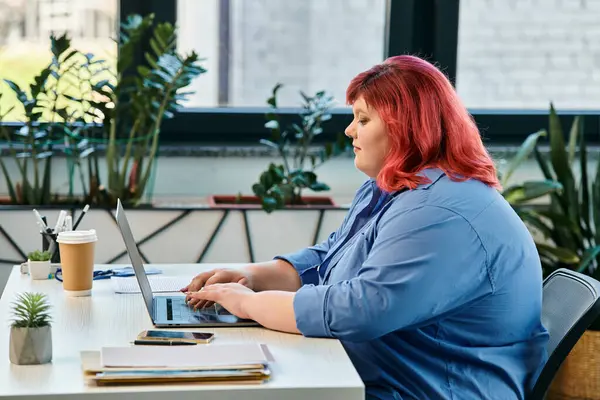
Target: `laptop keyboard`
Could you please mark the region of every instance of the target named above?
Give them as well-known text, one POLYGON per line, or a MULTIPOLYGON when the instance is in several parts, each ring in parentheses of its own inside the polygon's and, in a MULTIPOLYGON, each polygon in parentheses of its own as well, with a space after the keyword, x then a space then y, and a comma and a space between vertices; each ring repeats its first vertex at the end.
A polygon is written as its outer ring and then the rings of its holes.
POLYGON ((202 312, 193 310, 191 307, 186 304, 183 298, 177 299, 168 298, 166 301, 167 315, 167 320, 187 320, 194 319, 194 315, 199 315, 201 314, 205 316, 210 315, 215 315, 219 314, 217 307, 221 308, 220 306, 214 305, 211 307, 202 309, 202 312))

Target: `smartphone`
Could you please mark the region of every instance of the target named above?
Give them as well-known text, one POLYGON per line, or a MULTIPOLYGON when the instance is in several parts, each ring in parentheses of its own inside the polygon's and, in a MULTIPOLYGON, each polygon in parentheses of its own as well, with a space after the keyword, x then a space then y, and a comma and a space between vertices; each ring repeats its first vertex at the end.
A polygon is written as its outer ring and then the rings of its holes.
POLYGON ((166 330, 147 330, 142 332, 138 335, 138 339, 149 340, 155 340, 159 341, 163 340, 170 341, 184 341, 198 343, 210 343, 214 338, 214 334, 207 332, 176 331, 166 330))

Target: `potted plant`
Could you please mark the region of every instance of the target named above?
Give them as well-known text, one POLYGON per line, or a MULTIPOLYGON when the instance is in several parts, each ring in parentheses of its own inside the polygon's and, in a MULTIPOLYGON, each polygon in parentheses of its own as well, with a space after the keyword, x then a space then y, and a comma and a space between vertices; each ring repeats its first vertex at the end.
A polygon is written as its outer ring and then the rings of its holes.
POLYGON ((27 262, 29 274, 32 279, 37 280, 43 280, 48 279, 51 272, 51 258, 52 254, 48 251, 44 251, 36 250, 28 254, 28 258, 27 262))
POLYGON ((14 316, 10 333, 10 342, 9 359, 14 364, 22 365, 43 364, 52 361, 52 339, 49 310, 50 306, 45 295, 40 293, 36 293, 26 292, 18 296, 12 311, 14 316))
MULTIPOLYGON (((117 196, 127 205, 139 204, 151 184, 158 148, 158 140, 163 119, 171 118, 179 106, 192 92, 182 92, 195 77, 205 72, 196 53, 181 56, 176 49, 176 28, 168 22, 155 23, 153 13, 144 17, 132 14, 122 25, 118 43, 119 56, 115 67, 89 53, 82 53, 71 47, 71 41, 66 34, 60 37, 50 36, 52 60, 34 79, 27 91, 8 79, 4 81, 15 94, 24 112, 23 126, 16 130, 0 124, 0 139, 6 141, 8 154, 18 167, 18 175, 11 177, 0 152, 0 173, 4 176, 9 192, 9 199, 0 199, 0 203, 39 205, 55 204, 115 206, 117 196), (66 160, 69 177, 69 193, 65 197, 51 193, 52 160, 57 148, 61 148, 66 160), (107 181, 101 180, 100 158, 96 149, 98 145, 106 147, 107 181), (146 64, 135 66, 134 57, 138 48, 149 48, 142 54, 146 64), (82 193, 73 193, 76 182, 82 187, 82 193)), ((11 112, 12 108, 6 110, 0 109, 0 123, 11 112)))
MULTIPOLYGON (((557 268, 569 268, 588 275, 600 281, 600 162, 592 175, 588 171, 588 155, 583 128, 583 117, 579 116, 575 117, 569 132, 568 141, 566 143, 561 123, 552 104, 549 113, 549 128, 529 137, 521 148, 527 148, 523 155, 525 158, 532 151, 546 182, 557 182, 561 189, 547 191, 549 203, 535 207, 523 208, 520 213, 521 217, 540 234, 541 238, 536 243, 542 264, 545 277, 557 268), (550 147, 549 158, 542 155, 538 149, 538 139, 548 136, 550 147), (579 153, 578 164, 575 156, 579 153)), ((600 361, 595 354, 600 345, 600 321, 595 321, 585 333, 575 346, 560 368, 548 392, 547 399, 600 399, 600 383, 588 372, 600 370, 600 361)))
POLYGON ((343 134, 339 134, 336 142, 330 142, 323 145, 316 145, 314 139, 323 132, 323 124, 331 119, 331 110, 334 104, 333 97, 324 91, 319 91, 311 97, 300 91, 303 101, 299 123, 292 123, 285 127, 278 113, 277 93, 284 85, 277 83, 267 101, 271 109, 266 115, 265 127, 271 132, 271 139, 261 139, 260 143, 275 150, 282 160, 282 164, 270 163, 266 170, 260 174, 259 180, 252 187, 253 196, 230 196, 214 195, 209 198, 210 205, 240 205, 261 207, 268 213, 281 208, 314 207, 323 208, 336 206, 332 198, 325 196, 303 196, 303 190, 310 190, 314 192, 321 192, 330 190, 328 185, 318 180, 315 170, 333 156, 341 154, 349 148, 349 142, 343 134))

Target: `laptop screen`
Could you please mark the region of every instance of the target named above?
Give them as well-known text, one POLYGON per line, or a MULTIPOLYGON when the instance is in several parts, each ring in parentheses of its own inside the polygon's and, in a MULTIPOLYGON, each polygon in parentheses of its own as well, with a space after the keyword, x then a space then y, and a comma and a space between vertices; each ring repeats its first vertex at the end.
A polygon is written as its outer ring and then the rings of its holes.
POLYGON ((138 283, 149 313, 152 319, 154 319, 153 306, 153 297, 152 290, 143 265, 143 261, 140 254, 121 203, 118 198, 116 216, 116 221, 122 236, 136 276, 138 283))

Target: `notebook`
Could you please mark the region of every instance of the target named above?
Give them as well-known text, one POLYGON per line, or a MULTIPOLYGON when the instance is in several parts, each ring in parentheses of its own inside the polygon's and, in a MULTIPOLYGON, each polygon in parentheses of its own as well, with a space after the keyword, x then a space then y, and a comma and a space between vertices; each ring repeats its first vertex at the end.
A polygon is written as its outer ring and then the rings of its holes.
POLYGON ((233 344, 229 345, 205 345, 173 347, 163 346, 104 347, 99 351, 81 351, 82 367, 87 380, 98 385, 192 382, 213 383, 224 382, 235 384, 261 383, 271 378, 271 372, 268 364, 274 360, 264 344, 233 344))
POLYGON ((199 369, 206 368, 239 368, 245 366, 257 366, 266 365, 269 361, 262 345, 255 343, 247 344, 219 344, 188 346, 142 346, 120 347, 103 347, 100 352, 101 356, 100 362, 102 367, 111 368, 195 368, 199 369))
MULTIPOLYGON (((181 288, 186 287, 191 281, 194 278, 190 276, 175 276, 151 275, 148 278, 153 292, 158 293, 179 292, 181 288)), ((141 293, 141 291, 137 279, 134 277, 122 277, 111 279, 115 293, 141 293)))

